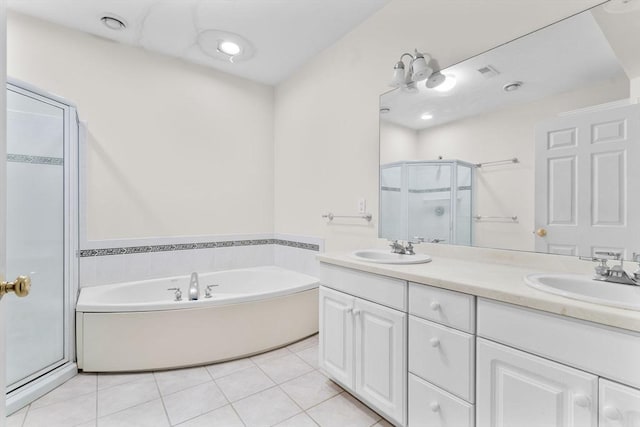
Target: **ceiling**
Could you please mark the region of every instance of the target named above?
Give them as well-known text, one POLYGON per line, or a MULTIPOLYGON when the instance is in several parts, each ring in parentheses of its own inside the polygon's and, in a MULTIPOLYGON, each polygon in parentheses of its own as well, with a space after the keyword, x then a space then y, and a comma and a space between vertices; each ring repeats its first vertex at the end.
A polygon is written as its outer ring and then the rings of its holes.
POLYGON ((8 0, 9 9, 61 25, 134 46, 139 46, 151 51, 169 55, 262 83, 274 85, 283 81, 308 60, 338 40, 386 4, 390 0, 8 0), (206 55, 197 44, 198 34, 206 30, 219 30, 237 34, 249 41, 254 52, 252 58, 234 63, 206 55), (127 23, 126 29, 118 31, 107 28, 99 19, 106 15, 114 15, 127 23))
MULTIPOLYGON (((399 89, 385 94, 381 98, 381 106, 390 108, 389 112, 381 115, 381 120, 418 130, 527 102, 533 101, 601 82, 625 77, 624 65, 619 62, 607 36, 606 27, 600 25, 591 12, 585 12, 445 69, 442 73, 455 75, 458 83, 451 92, 441 93, 426 88, 424 82, 418 82, 418 93, 411 93, 399 89), (515 81, 522 82, 520 89, 513 92, 505 92, 502 87, 515 81), (489 65, 499 73, 488 78, 478 70, 489 65), (425 121, 419 116, 427 112, 434 117, 425 121)), ((616 15, 616 25, 608 23, 618 29, 619 33, 629 34, 630 29, 619 28, 620 18, 626 15, 616 15)), ((633 45, 636 58, 640 40, 627 37, 625 43, 633 45)), ((638 27, 635 13, 634 27, 638 27)))

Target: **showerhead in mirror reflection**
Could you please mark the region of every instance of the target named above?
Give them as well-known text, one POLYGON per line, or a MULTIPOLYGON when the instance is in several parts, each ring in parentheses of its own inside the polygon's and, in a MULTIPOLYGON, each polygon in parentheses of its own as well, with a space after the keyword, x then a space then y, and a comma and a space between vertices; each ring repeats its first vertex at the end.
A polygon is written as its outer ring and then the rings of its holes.
MULTIPOLYGON (((640 193, 640 171, 630 166, 640 161, 640 107, 637 103, 640 93, 640 9, 628 7, 613 11, 608 3, 584 12, 444 69, 433 72, 425 84, 418 84, 413 92, 398 88, 380 97, 380 237, 405 240, 413 236, 444 239, 446 243, 592 257, 596 251, 620 251, 627 260, 635 252, 640 252, 640 204, 631 195, 640 193), (472 167, 473 174, 468 192, 472 201, 465 208, 464 216, 468 238, 457 239, 461 222, 459 213, 452 215, 461 202, 459 188, 449 185, 448 197, 440 201, 446 215, 439 215, 426 199, 410 210, 408 200, 404 203, 391 197, 389 187, 403 188, 389 184, 392 168, 402 164, 429 164, 440 158, 475 165, 515 158, 519 162, 501 162, 489 167, 472 167), (456 81, 448 91, 439 91, 427 84, 439 74, 456 81), (517 221, 490 220, 500 218, 518 217, 517 221), (534 234, 536 229, 545 229, 547 235, 534 234)), ((435 174, 424 173, 421 181, 411 184, 416 188, 439 188, 435 174)))

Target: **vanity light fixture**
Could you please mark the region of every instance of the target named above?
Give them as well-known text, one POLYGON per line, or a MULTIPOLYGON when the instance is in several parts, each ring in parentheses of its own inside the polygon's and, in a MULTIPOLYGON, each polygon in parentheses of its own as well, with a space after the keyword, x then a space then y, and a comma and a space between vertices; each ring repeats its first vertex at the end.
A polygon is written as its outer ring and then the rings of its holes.
MULTIPOLYGON (((443 74, 437 73, 444 77, 440 83, 433 87, 433 89, 439 92, 446 92, 450 91, 455 87, 457 82, 456 77, 450 74, 443 74)), ((429 87, 428 83, 427 82, 427 87, 429 87)))
POLYGON ((126 24, 123 19, 116 17, 112 15, 106 15, 100 18, 100 19, 104 26, 105 26, 111 30, 118 31, 126 29, 126 24))
POLYGON ((423 120, 429 120, 433 118, 433 115, 429 113, 424 113, 419 117, 423 120))
POLYGON ((430 56, 419 52, 415 48, 414 54, 408 53, 403 53, 394 67, 392 80, 390 84, 393 87, 399 87, 415 91, 417 82, 427 79, 432 75, 433 70, 427 63, 431 60, 430 56), (405 63, 403 62, 405 57, 409 57, 409 68, 405 74, 405 63))

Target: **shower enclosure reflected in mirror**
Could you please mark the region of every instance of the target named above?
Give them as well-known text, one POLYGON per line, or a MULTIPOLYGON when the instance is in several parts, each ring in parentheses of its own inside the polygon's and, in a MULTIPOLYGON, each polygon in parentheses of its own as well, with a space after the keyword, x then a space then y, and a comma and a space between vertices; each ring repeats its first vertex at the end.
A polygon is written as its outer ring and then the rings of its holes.
POLYGON ((380 238, 433 241, 494 248, 589 256, 600 250, 618 251, 627 259, 640 250, 640 167, 640 114, 640 10, 631 5, 609 2, 566 19, 440 71, 455 84, 447 91, 428 89, 422 81, 415 90, 400 88, 383 94, 380 99, 380 238), (471 169, 469 213, 457 218, 454 214, 465 186, 453 183, 439 187, 435 174, 423 173, 419 182, 405 182, 398 171, 401 165, 429 164, 466 163, 471 169), (459 199, 432 207, 434 200, 427 197, 417 198, 417 191, 444 188, 459 199), (458 235, 460 229, 468 229, 468 239, 458 235), (399 197, 405 191, 407 200, 399 197))

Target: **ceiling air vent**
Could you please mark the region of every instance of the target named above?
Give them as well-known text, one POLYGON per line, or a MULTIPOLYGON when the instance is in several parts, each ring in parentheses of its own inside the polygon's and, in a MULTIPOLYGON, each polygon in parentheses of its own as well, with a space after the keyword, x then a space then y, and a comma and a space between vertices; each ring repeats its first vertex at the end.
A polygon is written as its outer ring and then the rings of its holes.
POLYGON ((489 65, 482 67, 477 70, 484 78, 488 79, 496 76, 500 74, 493 66, 489 65))

